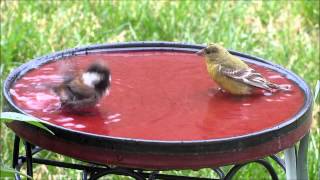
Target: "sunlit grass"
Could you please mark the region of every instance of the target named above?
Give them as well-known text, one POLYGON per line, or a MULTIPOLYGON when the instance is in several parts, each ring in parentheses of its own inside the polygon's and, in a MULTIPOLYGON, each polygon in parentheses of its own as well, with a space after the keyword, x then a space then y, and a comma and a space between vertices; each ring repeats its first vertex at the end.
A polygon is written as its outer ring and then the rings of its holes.
MULTIPOLYGON (((130 41, 172 41, 205 44, 209 42, 218 42, 231 49, 262 57, 288 68, 306 80, 310 87, 314 87, 319 75, 319 1, 231 1, 125 1, 1 1, 0 11, 1 31, 1 64, 0 68, 1 80, 15 67, 33 58, 63 49, 91 44, 130 41)), ((314 126, 311 135, 309 153, 309 169, 310 179, 317 179, 319 175, 319 149, 320 134, 318 126, 314 126)), ((80 171, 65 170, 48 166, 36 166, 35 173, 36 179, 58 178, 59 175, 67 177, 80 178, 80 171)), ((13 133, 5 127, 1 127, 1 160, 9 165, 12 151, 13 133)), ((237 179, 251 179, 259 176, 264 170, 255 165, 251 165, 239 172, 237 179)), ((196 176, 200 175, 215 176, 212 172, 208 170, 195 171, 171 172, 196 176)), ((64 160, 70 162, 75 161, 69 158, 51 153, 43 153, 39 156, 64 160)), ((313 110, 319 113, 319 104, 313 110)), ((284 179, 284 173, 280 171, 281 179, 284 179)), ((320 115, 315 115, 314 120, 318 120, 320 115)), ((3 102, 1 98, 1 109, 3 109, 3 102)))

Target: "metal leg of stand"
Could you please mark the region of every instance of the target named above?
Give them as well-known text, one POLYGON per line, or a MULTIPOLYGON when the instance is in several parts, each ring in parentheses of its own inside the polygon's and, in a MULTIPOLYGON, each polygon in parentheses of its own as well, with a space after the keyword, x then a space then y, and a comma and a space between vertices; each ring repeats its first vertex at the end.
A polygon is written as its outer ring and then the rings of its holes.
POLYGON ((297 179, 296 166, 296 161, 295 146, 292 147, 287 149, 286 149, 284 153, 285 153, 285 158, 286 174, 286 179, 289 180, 295 180, 297 179))
POLYGON ((308 170, 307 155, 308 149, 309 131, 302 139, 300 142, 298 153, 297 164, 297 178, 300 180, 308 180, 308 170))
POLYGON ((32 153, 31 144, 29 142, 25 141, 26 156, 27 170, 27 175, 31 177, 33 177, 33 173, 32 160, 32 153))
POLYGON ((302 180, 306 180, 308 179, 308 175, 307 156, 308 149, 309 131, 301 140, 299 145, 299 149, 297 155, 295 152, 295 148, 294 146, 285 150, 285 158, 286 172, 286 176, 287 180, 297 180, 295 179, 302 180))
POLYGON ((19 151, 20 139, 16 134, 15 136, 14 142, 13 153, 12 168, 13 168, 15 169, 18 164, 19 151))
POLYGON ((89 173, 85 170, 83 170, 82 174, 83 172, 82 176, 82 180, 87 180, 88 174, 89 173))

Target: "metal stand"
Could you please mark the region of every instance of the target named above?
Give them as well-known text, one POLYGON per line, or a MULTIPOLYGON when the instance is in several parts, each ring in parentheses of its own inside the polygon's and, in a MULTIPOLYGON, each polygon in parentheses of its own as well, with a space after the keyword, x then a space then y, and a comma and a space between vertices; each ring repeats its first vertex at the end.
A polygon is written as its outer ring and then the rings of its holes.
POLYGON ((300 141, 298 153, 296 153, 296 149, 295 146, 292 147, 285 150, 285 155, 286 173, 286 178, 289 180, 308 180, 308 174, 307 159, 308 143, 309 135, 309 131, 300 141))
MULTIPOLYGON (((13 154, 13 162, 12 166, 18 171, 25 162, 27 166, 27 174, 32 177, 33 173, 32 168, 34 163, 79 170, 83 170, 82 177, 83 180, 94 180, 107 175, 122 175, 131 177, 137 180, 152 180, 156 179, 175 180, 194 180, 196 179, 209 180, 209 178, 204 178, 181 176, 162 174, 158 171, 154 171, 152 172, 141 169, 136 169, 121 167, 104 166, 93 164, 86 165, 69 163, 33 157, 36 153, 42 150, 42 149, 29 143, 30 142, 24 141, 26 156, 19 156, 19 150, 20 138, 15 135, 13 154)), ((308 141, 309 133, 301 140, 297 158, 294 147, 285 150, 285 162, 275 155, 270 156, 281 168, 287 172, 286 175, 287 179, 308 179, 307 170, 307 157, 308 141)), ((231 180, 237 172, 243 167, 250 163, 256 163, 261 165, 266 168, 273 180, 277 180, 278 178, 276 172, 269 162, 263 159, 259 159, 254 161, 235 165, 226 173, 220 168, 216 168, 212 169, 218 176, 220 180, 231 180)), ((18 173, 14 177, 19 180, 21 179, 18 173)))

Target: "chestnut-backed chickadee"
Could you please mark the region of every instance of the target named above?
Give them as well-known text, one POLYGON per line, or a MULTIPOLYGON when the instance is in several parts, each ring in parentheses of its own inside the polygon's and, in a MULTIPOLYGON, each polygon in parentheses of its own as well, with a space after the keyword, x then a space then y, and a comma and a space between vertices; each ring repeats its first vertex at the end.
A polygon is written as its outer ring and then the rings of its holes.
POLYGON ((94 62, 96 63, 91 64, 86 71, 72 75, 69 77, 66 76, 63 82, 59 85, 53 88, 54 92, 59 96, 61 103, 61 108, 67 110, 76 111, 80 111, 85 108, 93 107, 100 99, 104 94, 109 95, 109 89, 111 81, 111 76, 110 69, 106 65, 99 62, 94 62))

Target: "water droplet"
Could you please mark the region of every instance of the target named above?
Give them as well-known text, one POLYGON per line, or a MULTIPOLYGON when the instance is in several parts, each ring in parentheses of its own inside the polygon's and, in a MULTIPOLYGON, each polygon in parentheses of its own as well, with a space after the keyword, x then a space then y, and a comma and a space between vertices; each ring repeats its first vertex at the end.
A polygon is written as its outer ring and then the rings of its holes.
POLYGON ((110 120, 104 122, 104 124, 108 124, 118 122, 122 119, 116 118, 118 119, 114 119, 110 120))
POLYGON ((62 118, 55 121, 60 122, 67 122, 72 121, 75 119, 71 117, 65 117, 67 118, 62 118))
POLYGON ((109 115, 108 118, 109 119, 111 120, 120 116, 122 115, 118 113, 117 113, 113 115, 109 115))
POLYGON ((263 94, 266 96, 272 96, 272 93, 268 91, 264 91, 263 94))
POLYGON ((64 123, 66 124, 62 124, 62 126, 68 127, 76 125, 73 123, 64 123))
POLYGON ((19 83, 14 86, 17 88, 18 88, 29 87, 24 84, 19 83))
POLYGON ((272 76, 268 76, 268 79, 279 79, 283 77, 279 75, 270 75, 272 76))
POLYGON ((75 124, 75 128, 85 128, 86 126, 81 124, 77 124, 76 126, 75 124))

